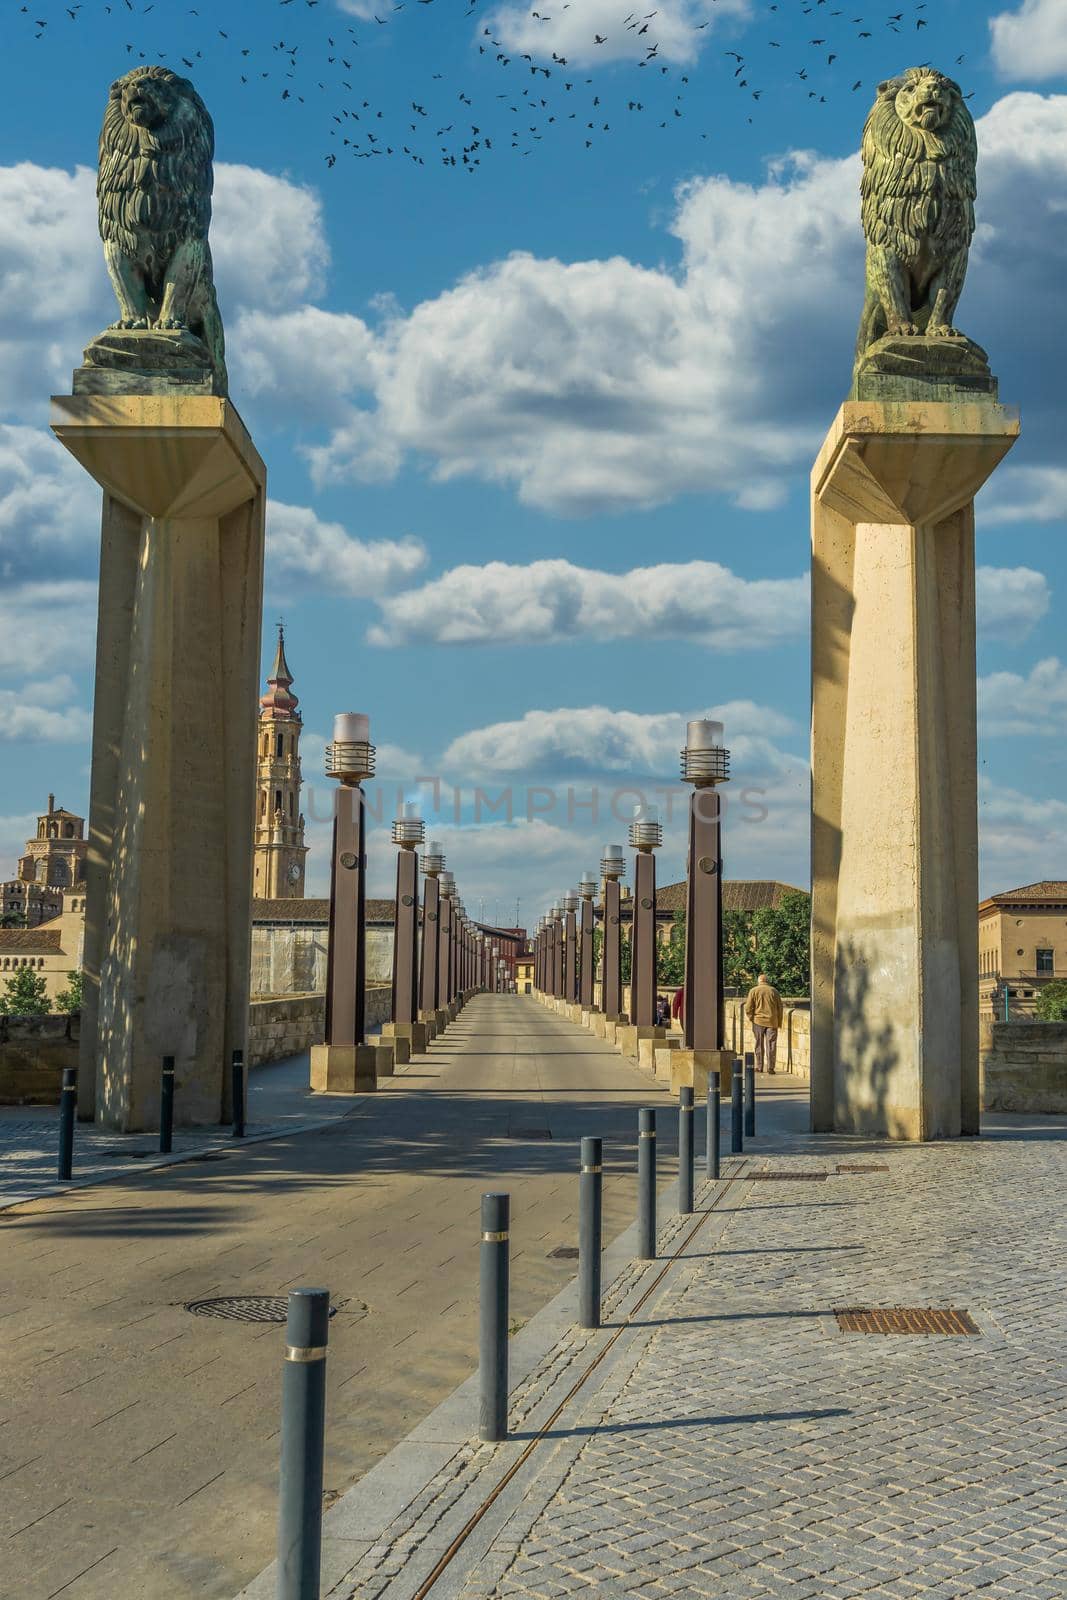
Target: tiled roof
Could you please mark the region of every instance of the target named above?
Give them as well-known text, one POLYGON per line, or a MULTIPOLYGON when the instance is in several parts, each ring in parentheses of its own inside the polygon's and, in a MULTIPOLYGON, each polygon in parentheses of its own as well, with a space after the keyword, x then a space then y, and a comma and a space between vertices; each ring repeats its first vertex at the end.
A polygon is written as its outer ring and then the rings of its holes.
POLYGON ((1059 902, 1067 900, 1067 881, 1059 880, 1043 880, 1009 891, 1005 891, 989 897, 981 905, 1008 905, 1022 902, 1026 903, 1059 902))
POLYGON ((0 952, 18 952, 26 954, 48 954, 61 952, 60 930, 41 927, 29 929, 25 928, 0 928, 0 952))
MULTIPOLYGON (((256 899, 252 903, 252 924, 287 923, 327 926, 329 921, 329 900, 324 898, 293 898, 256 899)), ((368 898, 366 904, 367 923, 392 925, 395 918, 395 905, 393 899, 368 898)))
MULTIPOLYGON (((774 880, 723 880, 723 908, 730 911, 752 911, 765 908, 777 909, 786 894, 806 892, 774 880)), ((656 899, 657 915, 672 914, 686 909, 686 881, 657 886, 656 899)), ((624 918, 632 915, 632 899, 628 902, 624 901, 621 908, 624 918)))

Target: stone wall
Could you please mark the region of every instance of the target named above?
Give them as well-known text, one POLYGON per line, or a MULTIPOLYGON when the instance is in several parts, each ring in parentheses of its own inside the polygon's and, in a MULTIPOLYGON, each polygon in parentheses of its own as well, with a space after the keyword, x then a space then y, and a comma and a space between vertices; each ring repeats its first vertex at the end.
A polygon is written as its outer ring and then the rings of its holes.
POLYGON ((1067 1023, 1006 1022, 983 1026, 980 1059, 981 1104, 984 1110, 1028 1113, 1067 1114, 1067 1023))
MULTIPOLYGON (((253 1067, 302 1053, 323 1040, 325 1024, 325 994, 294 994, 254 999, 250 1006, 247 1052, 249 1066, 253 1067)), ((391 1011, 391 986, 368 985, 366 993, 366 1024, 368 1031, 373 1031, 389 1020, 391 1011)))
MULTIPOLYGON (((785 999, 783 1023, 779 1033, 777 1059, 778 1069, 806 1079, 810 1079, 811 1043, 810 1002, 806 999, 785 999)), ((739 1056, 754 1048, 751 1027, 744 1015, 744 997, 728 997, 725 1002, 725 1040, 727 1048, 732 1048, 739 1056)))
POLYGON ((60 1016, 0 1017, 0 1105, 55 1104, 59 1102, 63 1067, 78 1067, 79 1045, 79 1017, 60 1016))
MULTIPOLYGON (((255 997, 325 993, 328 943, 328 929, 320 925, 299 926, 254 926, 252 930, 251 975, 251 995, 255 997)), ((393 938, 392 928, 367 926, 365 947, 368 985, 391 982, 393 938)))

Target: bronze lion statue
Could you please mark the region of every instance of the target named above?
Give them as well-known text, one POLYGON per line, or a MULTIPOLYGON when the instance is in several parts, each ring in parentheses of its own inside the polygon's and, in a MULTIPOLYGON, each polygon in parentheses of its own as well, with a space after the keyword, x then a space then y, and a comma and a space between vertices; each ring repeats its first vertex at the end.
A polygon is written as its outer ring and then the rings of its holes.
POLYGON ((100 137, 97 192, 99 225, 108 270, 121 312, 116 329, 188 330, 206 345, 223 394, 226 390, 224 335, 215 292, 208 236, 213 182, 214 129, 209 113, 192 84, 161 65, 135 67, 111 86, 100 137))
POLYGON ((974 123, 956 83, 930 67, 912 67, 901 76, 881 83, 863 132, 862 221, 867 244, 865 302, 858 335, 856 357, 858 364, 874 342, 888 334, 937 338, 959 336, 952 322, 964 282, 975 219, 977 145, 974 123))

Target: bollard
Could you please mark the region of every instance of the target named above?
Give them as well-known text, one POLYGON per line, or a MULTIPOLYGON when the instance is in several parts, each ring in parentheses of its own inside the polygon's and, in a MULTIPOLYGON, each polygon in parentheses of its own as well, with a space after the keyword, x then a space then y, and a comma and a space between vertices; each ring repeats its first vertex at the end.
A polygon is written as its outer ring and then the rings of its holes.
POLYGON ((602 1171, 602 1140, 595 1137, 583 1137, 581 1141, 579 1209, 579 1320, 581 1328, 597 1329, 601 1322, 602 1171))
POLYGON ((484 1441, 501 1441, 507 1438, 508 1363, 509 1245, 510 1195, 503 1193, 483 1195, 481 1201, 480 1401, 479 1436, 484 1441))
POLYGON ((744 1133, 746 1138, 753 1138, 755 1134, 755 1067, 746 1061, 744 1072, 745 1088, 745 1102, 744 1133))
POLYGON ((170 1153, 172 1149, 173 1118, 175 1079, 174 1056, 164 1056, 162 1064, 161 1081, 160 1126, 159 1149, 161 1153, 170 1153))
POLYGON ((277 1559, 277 1600, 319 1600, 320 1584, 327 1341, 329 1321, 329 1290, 305 1288, 289 1291, 285 1358, 283 1363, 281 1441, 277 1559))
POLYGON ((655 1108, 641 1108, 639 1113, 638 1165, 638 1260, 654 1260, 656 1256, 656 1114, 655 1108))
POLYGON ((721 1099, 718 1081, 713 1084, 709 1084, 706 1117, 706 1177, 710 1180, 718 1180, 720 1176, 720 1141, 721 1099))
POLYGON ((232 1116, 232 1138, 243 1138, 245 1134, 245 1079, 243 1057, 243 1050, 233 1050, 231 1064, 232 1116))
POLYGON ((733 1066, 731 1104, 731 1152, 735 1154, 743 1152, 743 1062, 736 1058, 733 1066))
POLYGON ((58 1154, 58 1177, 60 1181, 71 1180, 75 1121, 77 1105, 77 1068, 67 1066, 63 1070, 63 1076, 60 1105, 59 1147, 58 1154))
POLYGON ((693 1088, 682 1086, 680 1092, 678 1150, 679 1154, 678 1207, 680 1215, 693 1213, 694 1169, 693 1146, 694 1094, 693 1088))

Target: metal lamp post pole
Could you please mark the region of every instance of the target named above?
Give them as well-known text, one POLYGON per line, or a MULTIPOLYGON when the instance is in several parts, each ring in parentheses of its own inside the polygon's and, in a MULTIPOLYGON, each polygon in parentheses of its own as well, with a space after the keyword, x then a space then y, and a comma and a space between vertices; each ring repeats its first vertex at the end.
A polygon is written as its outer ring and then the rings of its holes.
POLYGON ((421 860, 423 879, 423 903, 419 1006, 420 1015, 423 1021, 434 1021, 438 1005, 438 962, 440 919, 440 891, 439 876, 444 868, 445 857, 439 841, 431 841, 421 860))
POLYGON ((604 844, 600 871, 604 882, 603 944, 602 953, 602 1010, 608 1021, 619 1021, 622 1017, 621 952, 621 894, 620 881, 626 870, 622 845, 604 844))
POLYGON ((369 742, 369 717, 356 712, 335 716, 332 742, 326 746, 325 774, 340 781, 335 796, 325 1020, 326 1046, 359 1046, 365 1042, 365 815, 361 783, 375 771, 375 747, 369 742))
POLYGON ((443 870, 439 877, 440 912, 438 963, 438 1007, 447 1010, 452 1000, 451 983, 451 951, 455 888, 453 873, 443 870))
POLYGON ((417 806, 406 804, 403 817, 392 823, 392 842, 398 846, 392 980, 392 1018, 395 1031, 410 1029, 418 1019, 418 864, 417 849, 425 840, 425 824, 417 815, 417 806))
POLYGON ((702 718, 688 723, 685 749, 681 753, 681 776, 694 787, 689 814, 685 975, 683 1027, 685 1047, 695 1051, 721 1050, 723 1046, 722 895, 722 859, 720 802, 716 787, 729 777, 729 752, 723 745, 723 723, 702 718))
POLYGON ((656 994, 656 925, 655 920, 656 882, 654 850, 663 844, 663 830, 658 818, 658 807, 638 806, 629 829, 629 842, 636 851, 635 864, 634 905, 631 944, 631 979, 630 1022, 632 1026, 650 1028, 655 1025, 656 994))
POLYGON ((581 901, 581 912, 579 936, 579 987, 578 1000, 583 1011, 594 1011, 594 977, 593 902, 596 891, 596 880, 588 873, 581 878, 578 888, 581 901))
POLYGON ((564 998, 571 1006, 577 1002, 577 928, 576 915, 579 899, 577 892, 569 889, 563 896, 564 919, 564 998))

